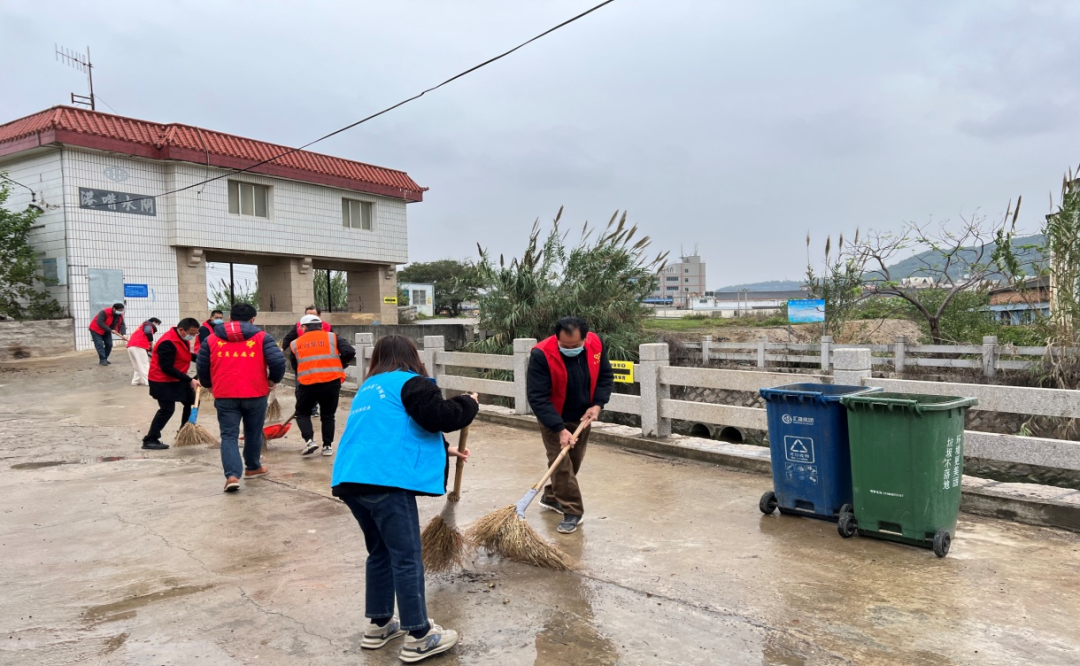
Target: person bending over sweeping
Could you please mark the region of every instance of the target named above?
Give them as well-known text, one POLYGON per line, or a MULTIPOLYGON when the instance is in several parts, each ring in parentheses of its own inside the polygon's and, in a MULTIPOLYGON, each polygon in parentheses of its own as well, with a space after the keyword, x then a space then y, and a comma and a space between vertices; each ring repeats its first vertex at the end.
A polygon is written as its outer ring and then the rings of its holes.
POLYGON ((311 415, 316 405, 322 409, 321 424, 322 456, 332 456, 335 430, 335 416, 338 406, 340 390, 345 377, 344 368, 356 357, 356 351, 348 341, 323 328, 321 319, 315 315, 305 315, 300 321, 305 332, 290 343, 290 360, 297 379, 296 396, 296 420, 305 443, 302 455, 308 456, 318 450, 319 446, 315 441, 311 415))
POLYGON ((549 465, 553 464, 564 446, 573 446, 571 451, 556 470, 540 501, 540 507, 563 514, 563 519, 557 527, 558 533, 574 533, 583 521, 584 511, 582 495, 577 477, 584 458, 591 425, 585 428, 574 444, 572 434, 587 414, 595 421, 610 398, 614 382, 614 375, 602 340, 589 330, 585 321, 576 317, 564 317, 555 324, 554 335, 542 341, 532 350, 527 375, 527 394, 530 405, 539 422, 549 465))
POLYGON ((363 530, 368 554, 366 565, 366 617, 371 620, 362 640, 363 649, 379 649, 397 637, 407 634, 398 657, 409 664, 449 650, 458 642, 458 632, 441 628, 427 617, 420 531, 416 497, 444 495, 449 467, 447 455, 467 459, 470 452, 448 447, 441 433, 455 431, 471 424, 479 409, 475 394, 444 400, 438 387, 430 380, 413 342, 408 337, 393 335, 379 339, 373 350, 368 376, 354 398, 332 472, 332 493, 347 505, 363 530), (401 619, 394 616, 395 596, 401 619))
POLYGON ((126 326, 124 322, 124 313, 125 307, 123 303, 114 303, 112 307, 101 310, 90 323, 88 328, 99 358, 99 365, 106 366, 111 364, 109 360, 113 346, 112 334, 115 334, 126 340, 126 326))
POLYGON ((154 317, 147 320, 130 335, 127 342, 128 355, 133 367, 133 377, 131 382, 132 386, 148 386, 148 376, 154 341, 158 328, 162 323, 160 319, 154 317))
POLYGON ((253 324, 258 311, 251 305, 238 302, 231 307, 229 323, 215 325, 212 333, 201 347, 197 359, 197 372, 200 383, 213 391, 221 439, 220 451, 226 482, 223 490, 228 493, 238 491, 241 471, 245 480, 263 476, 270 470, 261 463, 263 432, 269 391, 285 377, 285 361, 281 351, 272 337, 253 324), (244 452, 241 460, 238 440, 241 422, 244 430, 244 452))
POLYGON ((179 401, 183 406, 181 426, 188 421, 199 385, 198 381, 187 375, 192 359, 191 345, 198 332, 199 324, 196 319, 186 317, 160 337, 152 353, 148 375, 150 396, 158 402, 159 408, 151 423, 149 431, 143 439, 142 448, 149 450, 164 450, 170 448, 160 440, 162 431, 175 412, 175 404, 179 401))

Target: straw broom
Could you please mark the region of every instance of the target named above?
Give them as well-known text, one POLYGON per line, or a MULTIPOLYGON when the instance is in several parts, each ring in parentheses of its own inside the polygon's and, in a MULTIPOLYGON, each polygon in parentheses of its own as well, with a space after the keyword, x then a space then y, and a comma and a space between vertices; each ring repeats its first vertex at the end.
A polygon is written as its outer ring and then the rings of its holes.
POLYGON ((278 398, 276 386, 269 394, 269 398, 265 418, 268 421, 276 421, 281 419, 282 413, 280 402, 278 398))
MULTIPOLYGON (((513 560, 543 568, 566 571, 574 567, 568 555, 545 541, 531 528, 525 519, 525 511, 569 452, 570 447, 564 447, 540 481, 531 487, 518 502, 491 513, 478 520, 467 532, 467 537, 487 550, 513 560)), ((573 434, 574 441, 591 421, 585 418, 573 434)))
MULTIPOLYGON (((458 528, 456 522, 456 508, 460 498, 462 477, 465 461, 458 457, 456 464, 454 487, 451 493, 447 494, 446 502, 440 514, 431 519, 421 533, 422 559, 425 571, 443 572, 462 566, 471 545, 458 528)), ((457 447, 460 452, 465 449, 468 435, 467 425, 460 433, 457 447)))
POLYGON ((201 391, 197 390, 195 400, 188 422, 182 426, 176 437, 175 444, 178 447, 193 446, 201 444, 212 444, 217 443, 217 439, 208 431, 196 422, 197 420, 201 395, 201 391))

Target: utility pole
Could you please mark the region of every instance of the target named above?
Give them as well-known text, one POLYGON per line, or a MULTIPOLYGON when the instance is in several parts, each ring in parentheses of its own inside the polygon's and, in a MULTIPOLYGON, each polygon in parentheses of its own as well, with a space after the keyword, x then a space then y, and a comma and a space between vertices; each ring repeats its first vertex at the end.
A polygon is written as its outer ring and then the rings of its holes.
POLYGON ((90 50, 88 45, 85 55, 54 44, 56 59, 67 64, 72 67, 87 74, 88 80, 89 95, 78 95, 72 91, 71 100, 72 105, 87 107, 91 110, 96 110, 96 106, 93 88, 92 71, 93 67, 90 58, 90 50))

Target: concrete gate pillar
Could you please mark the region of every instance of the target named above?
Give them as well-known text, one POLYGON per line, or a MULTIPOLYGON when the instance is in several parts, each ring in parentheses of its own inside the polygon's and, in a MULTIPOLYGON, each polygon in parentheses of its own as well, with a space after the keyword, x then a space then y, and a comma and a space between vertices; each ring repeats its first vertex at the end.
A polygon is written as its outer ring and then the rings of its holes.
POLYGON ((347 271, 347 289, 350 312, 367 313, 375 314, 381 324, 394 325, 398 323, 397 302, 386 303, 385 299, 397 297, 396 268, 391 266, 372 265, 363 269, 347 271))
MULTIPOLYGON (((209 314, 206 278, 206 264, 204 258, 203 250, 199 248, 181 248, 176 249, 179 318, 194 317, 201 322, 206 320, 209 314)), ((164 325, 174 325, 178 322, 171 322, 164 321, 164 325)))
POLYGON ((305 307, 314 303, 314 284, 311 258, 301 257, 281 257, 274 263, 266 264, 260 263, 258 269, 259 311, 270 312, 272 303, 274 312, 302 313, 305 307))

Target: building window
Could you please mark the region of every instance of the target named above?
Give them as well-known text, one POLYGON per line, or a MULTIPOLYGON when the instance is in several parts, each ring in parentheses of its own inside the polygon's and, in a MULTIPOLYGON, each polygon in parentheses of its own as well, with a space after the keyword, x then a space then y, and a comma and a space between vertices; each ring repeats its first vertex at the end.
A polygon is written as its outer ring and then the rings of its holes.
POLYGON ((687 269, 684 269, 684 273, 688 274, 690 273, 690 269, 689 268, 685 268, 687 269))
POLYGON ((666 281, 671 282, 677 282, 679 278, 677 277, 668 277, 667 276, 666 281))
POLYGON ((371 202, 343 199, 343 227, 358 229, 372 231, 372 209, 373 205, 371 202))
POLYGON ((229 181, 229 212, 233 214, 268 218, 268 211, 269 187, 236 181, 229 181))
POLYGON ((668 288, 667 286, 667 291, 677 291, 679 287, 675 286, 669 286, 668 288))
POLYGON ((688 283, 690 282, 690 278, 685 278, 684 282, 688 283))

